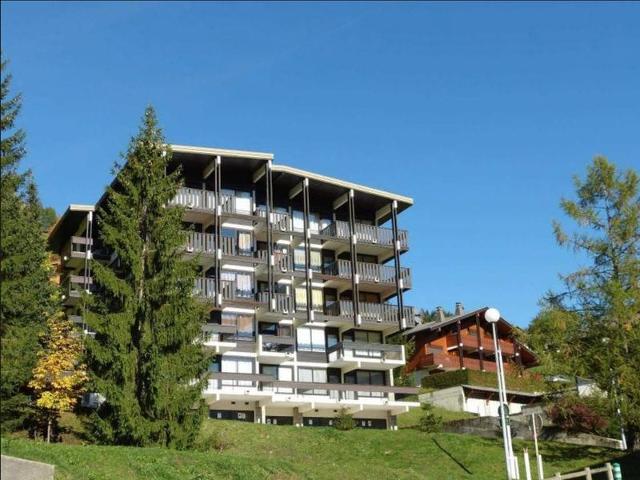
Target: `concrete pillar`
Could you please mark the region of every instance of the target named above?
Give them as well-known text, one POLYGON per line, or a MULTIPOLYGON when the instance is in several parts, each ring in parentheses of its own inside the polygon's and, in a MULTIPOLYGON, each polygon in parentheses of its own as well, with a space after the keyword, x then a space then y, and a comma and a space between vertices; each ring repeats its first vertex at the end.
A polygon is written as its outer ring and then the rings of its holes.
POLYGON ((298 427, 302 427, 303 425, 303 416, 300 412, 298 407, 294 407, 293 412, 293 422, 294 426, 298 427))
POLYGON ((259 401, 254 402, 254 423, 265 424, 266 422, 266 407, 260 405, 259 401))
POLYGON ((397 421, 397 417, 396 415, 392 415, 390 411, 387 411, 387 429, 390 430, 394 430, 392 431, 398 430, 397 421))

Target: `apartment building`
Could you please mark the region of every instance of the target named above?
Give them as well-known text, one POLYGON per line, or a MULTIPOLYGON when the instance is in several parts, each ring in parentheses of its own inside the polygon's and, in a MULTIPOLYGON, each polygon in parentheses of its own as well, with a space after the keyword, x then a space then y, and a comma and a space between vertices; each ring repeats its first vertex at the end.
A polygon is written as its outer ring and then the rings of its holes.
MULTIPOLYGON (((396 417, 419 403, 402 400, 402 396, 417 393, 417 389, 393 386, 393 368, 406 364, 404 347, 386 342, 390 335, 415 325, 413 308, 405 305, 403 295, 411 286, 411 272, 399 262, 409 247, 407 232, 398 228, 398 214, 413 204, 410 198, 274 163, 272 154, 265 153, 174 145, 171 169, 181 167, 185 183, 171 203, 185 207, 183 222, 189 236, 182 255, 198 259, 199 271, 193 294, 208 307, 209 317, 202 333, 201 344, 215 355, 209 369, 208 387, 202 392, 214 418, 303 426, 331 425, 342 408, 353 414, 360 427, 396 429, 396 417)), ((93 261, 113 262, 115 258, 101 247, 94 220, 95 205, 71 205, 50 233, 50 247, 62 257, 62 283, 68 312, 87 334, 92 334, 83 323, 80 307, 81 292, 92 290, 91 265, 93 261)))
MULTIPOLYGON (((454 315, 446 317, 441 307, 436 309, 436 319, 404 331, 403 334, 415 343, 414 355, 407 362, 406 371, 414 373, 416 384, 420 385, 421 379, 428 375, 445 371, 463 369, 496 372, 496 354, 491 326, 485 319, 484 314, 489 307, 485 307, 465 313, 462 303, 457 303, 454 315)), ((538 359, 534 352, 516 337, 513 326, 503 317, 496 323, 496 330, 504 365, 506 371, 520 371, 538 364, 538 359)))

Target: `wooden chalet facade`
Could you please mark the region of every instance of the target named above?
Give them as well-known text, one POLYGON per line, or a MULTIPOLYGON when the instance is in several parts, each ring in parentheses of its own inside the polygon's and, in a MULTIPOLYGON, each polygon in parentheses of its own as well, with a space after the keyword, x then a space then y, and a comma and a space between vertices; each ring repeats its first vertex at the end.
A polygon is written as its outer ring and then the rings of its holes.
MULTIPOLYGON (((489 307, 485 307, 465 313, 461 304, 457 304, 455 315, 451 317, 445 317, 441 308, 437 309, 438 320, 422 324, 408 330, 404 334, 415 342, 415 352, 406 364, 406 372, 416 372, 416 376, 421 378, 432 373, 462 369, 468 369, 492 372, 496 372, 496 358, 491 326, 484 318, 484 314, 489 307)), ((496 326, 504 363, 506 370, 522 371, 537 364, 537 357, 529 348, 515 338, 513 326, 501 317, 496 326)))

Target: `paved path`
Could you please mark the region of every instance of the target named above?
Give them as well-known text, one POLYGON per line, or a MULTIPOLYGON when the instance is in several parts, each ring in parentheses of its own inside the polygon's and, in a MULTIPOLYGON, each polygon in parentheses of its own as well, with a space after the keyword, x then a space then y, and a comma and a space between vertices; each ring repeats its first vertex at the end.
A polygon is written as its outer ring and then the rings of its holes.
POLYGON ((4 480, 54 480, 55 465, 53 465, 2 455, 0 456, 0 477, 4 480))

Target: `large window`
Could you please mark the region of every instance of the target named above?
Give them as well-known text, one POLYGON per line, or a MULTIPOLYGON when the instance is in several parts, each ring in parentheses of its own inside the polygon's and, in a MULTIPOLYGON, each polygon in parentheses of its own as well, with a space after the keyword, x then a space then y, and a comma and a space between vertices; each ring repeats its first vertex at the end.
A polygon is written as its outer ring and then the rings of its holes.
MULTIPOLYGON (((222 372, 227 373, 250 374, 254 373, 254 360, 250 358, 232 357, 226 357, 222 356, 222 372)), ((253 380, 233 380, 222 380, 222 386, 253 386, 253 380)))
MULTIPOLYGON (((299 310, 306 309, 307 303, 307 294, 306 287, 296 287, 295 292, 296 308, 299 310)), ((322 289, 312 288, 312 310, 319 312, 323 312, 323 293, 322 289)))
POLYGON ((317 352, 326 352, 325 341, 325 329, 301 327, 296 330, 298 351, 317 352))
POLYGON ((221 316, 221 324, 224 325, 236 326, 236 334, 223 334, 223 340, 231 336, 230 340, 242 340, 251 341, 255 338, 254 319, 253 314, 247 314, 223 312, 221 316))
MULTIPOLYGON (((327 373, 326 369, 299 367, 298 370, 298 381, 301 382, 327 384, 327 373)), ((300 394, 315 395, 327 395, 329 392, 325 389, 316 389, 311 388, 307 389, 299 389, 300 394)))
POLYGON ((224 294, 242 298, 253 298, 253 275, 250 273, 227 271, 221 271, 221 277, 224 294), (228 292, 224 291, 228 288, 228 292))
MULTIPOLYGON (((294 251, 294 269, 298 271, 304 271, 305 267, 305 248, 296 248, 294 251)), ((321 251, 317 250, 310 250, 310 257, 311 267, 312 271, 317 272, 322 272, 322 258, 321 251)))
MULTIPOLYGON (((386 385, 385 371, 357 370, 349 372, 344 375, 344 380, 346 384, 371 385, 379 385, 383 386, 386 385)), ((377 392, 357 391, 357 397, 384 397, 384 392, 377 392)))
POLYGON ((362 330, 349 330, 343 334, 343 340, 351 341, 361 343, 369 343, 382 344, 382 336, 381 332, 362 330))

